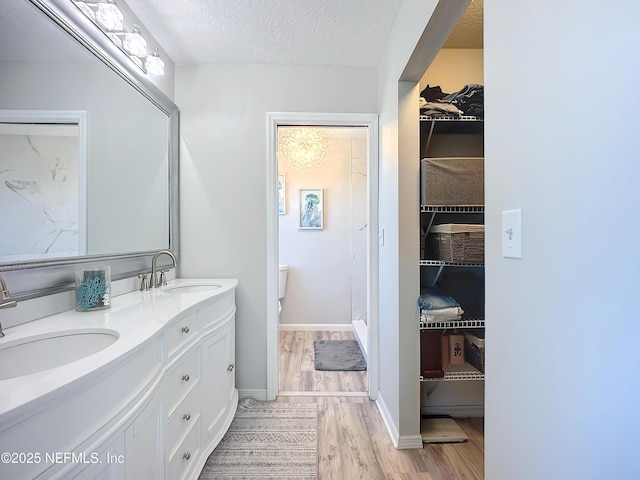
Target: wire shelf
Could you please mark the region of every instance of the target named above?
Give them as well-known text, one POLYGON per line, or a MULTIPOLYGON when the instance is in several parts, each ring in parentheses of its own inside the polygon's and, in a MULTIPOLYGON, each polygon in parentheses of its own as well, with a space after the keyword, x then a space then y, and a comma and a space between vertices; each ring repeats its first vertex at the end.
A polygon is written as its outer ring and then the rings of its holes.
POLYGON ((419 324, 420 330, 446 329, 465 328, 485 328, 485 319, 466 319, 456 320, 437 322, 426 322, 422 313, 420 314, 419 324))
POLYGON ((420 115, 419 117, 420 121, 454 122, 459 121, 483 121, 483 119, 475 116, 465 116, 463 115, 456 118, 452 117, 434 117, 427 115, 420 115))
POLYGON ((469 262, 452 262, 440 260, 420 260, 420 266, 446 267, 483 267, 485 263, 469 262))
POLYGON ((484 380, 485 375, 470 364, 466 363, 463 365, 454 365, 450 364, 443 367, 444 373, 444 378, 432 378, 420 376, 420 382, 447 381, 477 380, 484 380))
POLYGON ((484 213, 484 205, 471 205, 443 206, 427 205, 421 204, 421 212, 442 213, 484 213))

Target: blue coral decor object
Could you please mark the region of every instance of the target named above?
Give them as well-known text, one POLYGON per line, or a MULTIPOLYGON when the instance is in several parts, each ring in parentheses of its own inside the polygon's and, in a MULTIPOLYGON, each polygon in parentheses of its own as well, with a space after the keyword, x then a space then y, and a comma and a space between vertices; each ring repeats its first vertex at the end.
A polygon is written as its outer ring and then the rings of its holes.
POLYGON ((94 270, 85 270, 76 274, 76 311, 89 311, 110 308, 110 275, 108 269, 98 269, 94 270))

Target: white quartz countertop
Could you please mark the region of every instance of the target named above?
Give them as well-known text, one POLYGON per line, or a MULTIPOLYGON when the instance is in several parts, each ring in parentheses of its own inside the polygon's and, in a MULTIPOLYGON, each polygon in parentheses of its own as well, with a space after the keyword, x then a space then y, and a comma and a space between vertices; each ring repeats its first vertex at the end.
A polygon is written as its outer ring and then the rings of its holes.
POLYGON ((213 299, 234 289, 238 283, 236 279, 176 279, 167 285, 146 292, 136 291, 113 297, 111 301, 111 308, 92 312, 80 312, 70 310, 6 329, 4 338, 0 338, 0 350, 36 337, 47 336, 61 332, 117 331, 118 338, 114 343, 95 353, 74 362, 34 373, 0 381, 0 421, 6 420, 7 416, 38 400, 103 368, 107 368, 160 333, 168 322, 213 299), (202 288, 175 288, 189 285, 211 285, 212 289, 202 288))

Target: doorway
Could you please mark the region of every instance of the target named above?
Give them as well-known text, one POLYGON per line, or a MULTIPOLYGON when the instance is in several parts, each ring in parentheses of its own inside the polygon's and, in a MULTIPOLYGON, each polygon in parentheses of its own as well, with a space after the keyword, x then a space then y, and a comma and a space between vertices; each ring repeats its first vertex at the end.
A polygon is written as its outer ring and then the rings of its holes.
MULTIPOLYGON (((367 202, 368 129, 364 127, 330 126, 278 126, 279 262, 282 279, 286 275, 286 289, 279 292, 279 394, 284 396, 312 394, 336 394, 367 395, 366 370, 351 370, 349 365, 331 367, 339 370, 316 368, 315 344, 342 347, 355 354, 359 348, 366 359, 366 335, 355 335, 354 324, 362 325, 366 330, 367 312, 367 202)), ((344 360, 354 360, 351 355, 344 360)))
MULTIPOLYGON (((366 381, 369 398, 375 399, 377 392, 377 348, 378 344, 377 331, 377 273, 378 269, 377 230, 377 171, 377 114, 360 114, 267 113, 267 179, 268 236, 267 248, 268 268, 267 291, 269 302, 267 317, 267 398, 275 399, 279 391, 279 375, 280 331, 278 295, 278 267, 280 263, 280 229, 282 204, 278 202, 278 177, 277 136, 278 128, 311 126, 332 130, 334 134, 345 133, 344 127, 352 127, 361 131, 365 138, 367 154, 364 162, 366 170, 364 211, 366 230, 362 255, 364 263, 364 300, 362 308, 367 312, 361 316, 366 319, 365 328, 359 331, 360 342, 366 350, 367 364, 366 381)), ((327 228, 323 233, 328 233, 331 220, 331 211, 325 211, 321 224, 304 225, 300 216, 301 190, 313 189, 310 193, 324 195, 323 185, 317 184, 314 176, 310 172, 306 178, 289 173, 290 184, 286 189, 286 205, 284 209, 296 215, 286 215, 286 224, 293 228, 292 237, 302 237, 303 241, 313 241, 320 237, 308 235, 327 228)), ((291 287, 296 280, 295 267, 291 267, 287 290, 293 295, 297 287, 291 287)), ((313 329, 313 318, 301 322, 290 317, 287 322, 307 323, 313 329)), ((353 330, 352 325, 347 322, 344 329, 353 330)), ((350 302, 349 307, 350 321, 352 307, 350 302)), ((284 184, 288 183, 285 170, 284 184)), ((295 261, 302 261, 302 256, 295 261)), ((337 337, 343 334, 336 332, 337 337)))

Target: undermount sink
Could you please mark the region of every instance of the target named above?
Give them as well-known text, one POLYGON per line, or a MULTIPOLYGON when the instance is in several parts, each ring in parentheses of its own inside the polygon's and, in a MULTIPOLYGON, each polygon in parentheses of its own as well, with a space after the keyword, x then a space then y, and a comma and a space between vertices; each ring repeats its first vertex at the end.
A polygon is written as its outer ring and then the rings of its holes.
POLYGON ((0 380, 5 380, 47 370, 79 360, 98 352, 113 344, 119 336, 116 331, 104 329, 81 330, 63 331, 29 337, 4 344, 0 340, 0 380))
POLYGON ((182 285, 170 286, 162 289, 164 292, 173 293, 187 293, 206 292, 221 288, 222 285, 218 284, 190 284, 188 285, 182 285))

